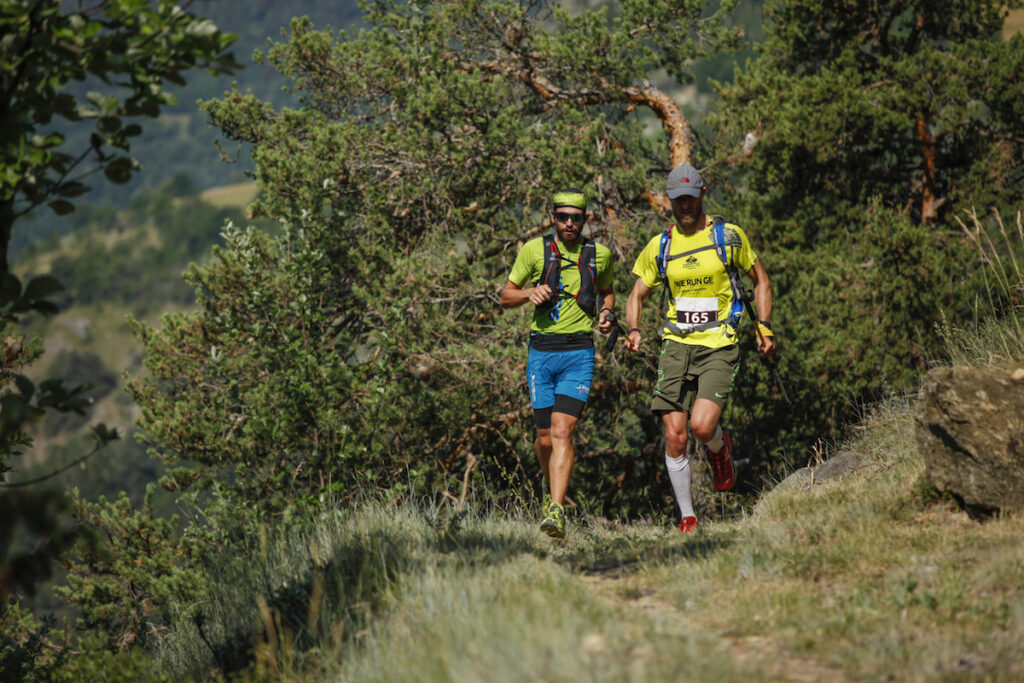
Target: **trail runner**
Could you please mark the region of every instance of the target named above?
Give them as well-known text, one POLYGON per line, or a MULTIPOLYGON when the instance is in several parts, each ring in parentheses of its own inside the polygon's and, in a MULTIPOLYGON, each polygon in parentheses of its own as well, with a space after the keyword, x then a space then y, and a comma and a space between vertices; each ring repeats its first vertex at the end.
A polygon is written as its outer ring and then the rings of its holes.
POLYGON ((534 305, 527 363, 527 379, 537 432, 534 444, 542 473, 548 483, 550 499, 546 494, 541 530, 553 538, 565 536, 565 501, 574 460, 573 433, 588 400, 594 365, 593 321, 597 319, 599 332, 607 335, 613 327, 615 298, 612 288, 613 263, 609 249, 583 236, 582 232, 586 219, 586 197, 578 188, 568 188, 553 194, 551 215, 555 226, 555 234, 531 239, 520 249, 499 300, 503 308, 515 308, 528 303, 534 305))
POLYGON ((698 526, 692 503, 692 476, 686 452, 688 425, 709 458, 715 490, 729 491, 737 479, 731 435, 721 427, 720 419, 739 366, 737 326, 743 311, 744 288, 737 273, 742 272, 754 283, 754 297, 758 318, 757 350, 770 361, 776 351, 771 327, 772 295, 766 271, 741 228, 705 214, 703 200, 707 189, 698 170, 689 165, 678 165, 668 175, 666 187, 676 222, 649 241, 635 262, 633 273, 638 277, 626 303, 627 348, 637 353, 644 339, 639 328, 643 303, 653 290, 668 280, 670 302, 662 328, 661 353, 651 409, 661 417, 666 446, 665 462, 680 512, 680 532, 693 532, 698 526))

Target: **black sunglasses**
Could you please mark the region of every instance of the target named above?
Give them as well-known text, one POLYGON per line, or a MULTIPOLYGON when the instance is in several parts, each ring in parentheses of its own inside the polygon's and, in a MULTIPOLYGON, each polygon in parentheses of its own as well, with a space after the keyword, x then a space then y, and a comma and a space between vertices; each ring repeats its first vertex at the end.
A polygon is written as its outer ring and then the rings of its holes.
POLYGON ((554 212, 554 216, 555 220, 565 223, 573 222, 577 224, 582 224, 586 219, 585 214, 581 213, 580 214, 559 212, 554 212))

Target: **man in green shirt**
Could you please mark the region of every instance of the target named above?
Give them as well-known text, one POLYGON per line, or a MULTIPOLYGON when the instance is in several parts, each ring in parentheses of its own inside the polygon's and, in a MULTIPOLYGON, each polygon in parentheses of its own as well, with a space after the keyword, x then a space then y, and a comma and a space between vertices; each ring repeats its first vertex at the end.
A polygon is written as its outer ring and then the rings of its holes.
POLYGON ((554 193, 552 216, 555 227, 555 235, 533 238, 520 249, 501 296, 502 308, 514 308, 529 303, 534 306, 527 366, 527 377, 537 432, 535 448, 542 471, 550 486, 550 502, 546 504, 541 529, 551 537, 562 538, 565 532, 564 502, 574 461, 573 432, 587 402, 594 366, 593 320, 597 318, 599 331, 606 335, 613 327, 608 317, 614 310, 615 298, 612 288, 613 264, 609 249, 582 236, 582 231, 586 218, 586 200, 583 192, 574 187, 554 193))
POLYGON ((691 475, 686 455, 687 423, 709 457, 715 490, 726 491, 733 487, 737 474, 733 459, 731 438, 719 423, 740 360, 736 329, 744 308, 739 296, 744 295, 738 273, 742 272, 754 282, 754 299, 759 319, 757 341, 759 352, 771 360, 775 350, 771 327, 772 295, 766 271, 741 227, 705 215, 703 204, 706 188, 698 171, 690 165, 679 165, 668 174, 667 189, 676 223, 648 242, 632 269, 637 278, 626 304, 627 334, 626 347, 637 352, 643 339, 638 327, 643 303, 652 290, 668 281, 670 305, 662 327, 662 346, 657 381, 650 409, 662 417, 666 446, 666 465, 681 513, 680 532, 694 532, 698 523, 692 506, 691 475))

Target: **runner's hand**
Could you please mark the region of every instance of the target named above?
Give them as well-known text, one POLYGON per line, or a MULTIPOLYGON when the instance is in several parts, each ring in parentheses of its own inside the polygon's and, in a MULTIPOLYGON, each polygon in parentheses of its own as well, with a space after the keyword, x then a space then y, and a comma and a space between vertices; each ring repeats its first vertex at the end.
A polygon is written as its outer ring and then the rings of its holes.
POLYGON ((550 300, 551 299, 552 291, 550 286, 546 284, 542 284, 532 288, 529 292, 529 301, 535 305, 540 305, 550 300))
POLYGON ((598 330, 602 335, 608 335, 614 327, 615 317, 612 312, 606 310, 599 313, 598 330))
POLYGON ((776 347, 773 338, 769 336, 757 335, 757 342, 758 350, 767 360, 772 361, 776 350, 776 347))
POLYGON ((634 352, 638 352, 640 348, 640 345, 643 340, 642 336, 638 330, 633 330, 628 335, 625 341, 625 346, 630 350, 634 352))

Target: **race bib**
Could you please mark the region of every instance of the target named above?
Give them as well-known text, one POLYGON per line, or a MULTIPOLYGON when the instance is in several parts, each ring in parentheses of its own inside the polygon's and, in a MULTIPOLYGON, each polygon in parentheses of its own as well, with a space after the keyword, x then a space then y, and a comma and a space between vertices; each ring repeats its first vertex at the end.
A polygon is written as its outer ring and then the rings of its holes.
POLYGON ((676 325, 683 330, 688 330, 700 325, 708 324, 717 320, 718 316, 718 297, 676 297, 676 325))

